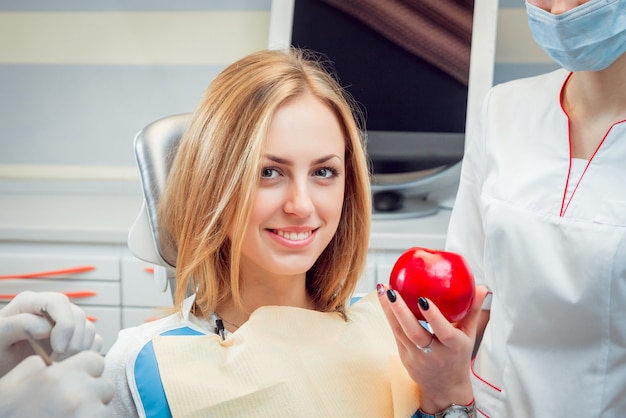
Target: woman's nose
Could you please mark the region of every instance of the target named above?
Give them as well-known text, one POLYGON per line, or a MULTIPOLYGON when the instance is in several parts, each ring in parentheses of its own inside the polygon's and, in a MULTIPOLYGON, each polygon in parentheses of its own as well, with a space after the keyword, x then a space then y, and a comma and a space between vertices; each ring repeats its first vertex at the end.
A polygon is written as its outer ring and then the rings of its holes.
POLYGON ((289 188, 288 194, 284 206, 284 212, 300 217, 305 217, 310 215, 314 209, 313 201, 306 182, 294 182, 289 188))

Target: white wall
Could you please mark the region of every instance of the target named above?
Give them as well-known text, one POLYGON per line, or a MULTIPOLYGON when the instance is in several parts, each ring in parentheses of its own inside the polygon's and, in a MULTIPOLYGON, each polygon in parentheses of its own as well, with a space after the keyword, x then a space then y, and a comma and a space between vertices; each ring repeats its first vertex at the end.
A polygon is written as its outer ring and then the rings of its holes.
MULTIPOLYGON (((80 178, 135 179, 137 175, 132 150, 134 134, 149 122, 165 115, 192 111, 205 87, 224 66, 238 58, 266 46, 271 0, 114 0, 91 2, 80 0, 0 0, 0 161, 0 179, 25 178, 80 178)), ((533 41, 528 30, 523 0, 500 0, 494 83, 552 70, 555 66, 533 41)))

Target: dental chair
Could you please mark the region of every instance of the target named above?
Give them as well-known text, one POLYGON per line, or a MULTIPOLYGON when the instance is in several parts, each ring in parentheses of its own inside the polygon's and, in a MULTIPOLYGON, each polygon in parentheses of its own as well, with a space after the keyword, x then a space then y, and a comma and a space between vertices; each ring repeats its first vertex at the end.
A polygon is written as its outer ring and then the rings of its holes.
MULTIPOLYGON (((173 297, 175 289, 175 270, 177 255, 174 245, 162 242, 158 226, 158 207, 173 160, 177 150, 179 141, 191 120, 191 114, 179 114, 159 119, 149 124, 136 135, 134 144, 136 161, 139 169, 143 198, 143 204, 139 214, 131 227, 128 238, 129 249, 138 258, 155 265, 156 286, 163 292, 169 291, 173 297)), ((146 341, 141 350, 127 364, 127 378, 136 404, 142 409, 146 417, 170 418, 171 414, 162 384, 151 339, 146 341)), ((167 331, 160 335, 204 335, 197 330, 184 326, 178 326, 167 331)))

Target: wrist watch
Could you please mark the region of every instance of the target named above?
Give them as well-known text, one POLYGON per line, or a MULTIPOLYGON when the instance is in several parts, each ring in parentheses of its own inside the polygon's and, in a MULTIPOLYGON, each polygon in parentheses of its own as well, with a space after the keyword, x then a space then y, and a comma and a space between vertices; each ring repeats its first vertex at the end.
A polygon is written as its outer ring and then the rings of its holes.
POLYGON ((476 409, 474 400, 470 405, 458 405, 453 403, 449 407, 444 410, 433 415, 424 412, 420 409, 417 410, 416 418, 476 418, 476 409))

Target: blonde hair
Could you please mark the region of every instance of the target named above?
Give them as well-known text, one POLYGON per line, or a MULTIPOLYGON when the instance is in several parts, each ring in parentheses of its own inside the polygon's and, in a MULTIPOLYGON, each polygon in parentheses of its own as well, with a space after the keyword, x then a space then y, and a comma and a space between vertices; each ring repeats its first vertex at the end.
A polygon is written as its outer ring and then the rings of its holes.
POLYGON ((221 303, 231 297, 236 306, 242 306, 239 275, 240 255, 245 228, 233 227, 247 225, 260 176, 263 148, 272 116, 281 104, 292 97, 310 93, 326 104, 335 114, 345 136, 346 150, 346 184, 342 214, 336 234, 307 274, 307 288, 318 311, 342 311, 364 269, 369 238, 371 205, 369 182, 369 168, 359 123, 351 101, 320 59, 307 52, 294 49, 287 51, 265 51, 254 53, 230 65, 218 75, 206 90, 187 130, 182 138, 169 175, 159 211, 161 235, 172 241, 177 251, 175 305, 179 307, 189 290, 196 293, 196 306, 206 317, 221 303))

